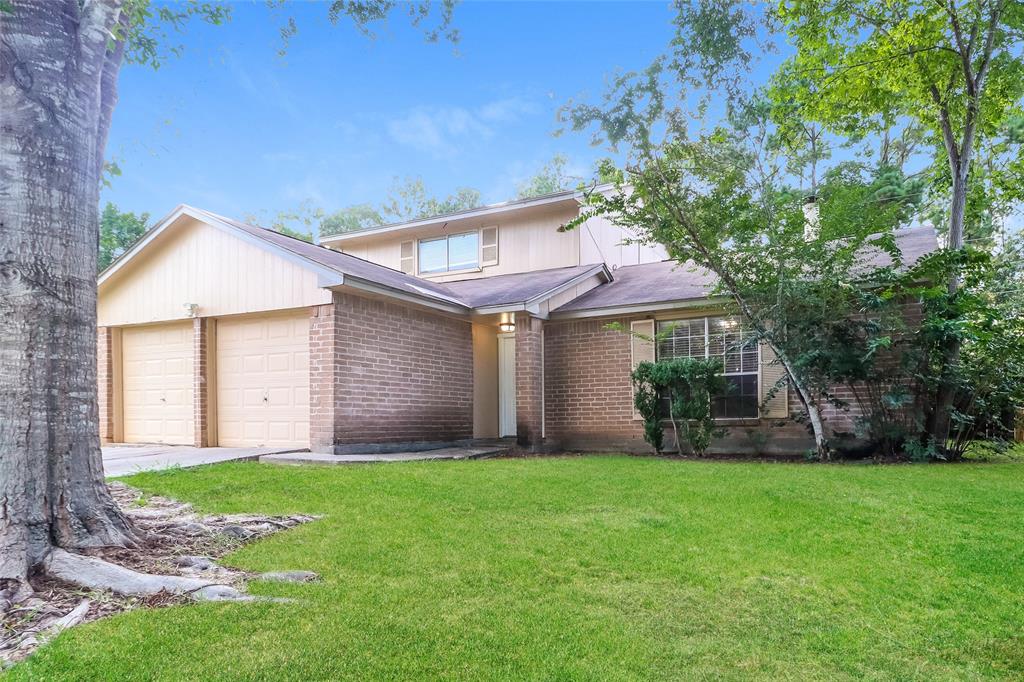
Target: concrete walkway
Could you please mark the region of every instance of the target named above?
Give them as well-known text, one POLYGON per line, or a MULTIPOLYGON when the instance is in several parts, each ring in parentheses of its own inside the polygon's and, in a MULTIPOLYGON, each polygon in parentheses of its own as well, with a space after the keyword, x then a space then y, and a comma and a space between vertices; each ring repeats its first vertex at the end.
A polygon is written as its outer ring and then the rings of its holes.
POLYGON ((234 460, 255 460, 261 456, 275 453, 294 452, 295 448, 234 448, 222 447, 198 448, 187 446, 157 445, 112 445, 102 447, 104 469, 107 477, 123 476, 144 471, 151 471, 181 467, 183 468, 234 460))
POLYGON ((285 465, 336 465, 370 463, 403 462, 430 460, 448 460, 479 459, 503 454, 509 450, 508 446, 469 447, 452 447, 412 452, 368 454, 355 454, 339 455, 305 452, 296 452, 281 454, 269 454, 258 457, 261 463, 285 465))

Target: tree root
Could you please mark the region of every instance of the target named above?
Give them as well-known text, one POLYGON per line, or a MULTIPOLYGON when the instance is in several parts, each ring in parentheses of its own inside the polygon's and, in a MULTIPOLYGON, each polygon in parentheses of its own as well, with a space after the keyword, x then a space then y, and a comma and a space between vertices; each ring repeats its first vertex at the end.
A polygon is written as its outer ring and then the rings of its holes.
POLYGON ((54 549, 43 564, 44 571, 50 576, 69 583, 92 590, 107 590, 126 596, 147 597, 165 593, 176 595, 184 595, 197 600, 211 599, 224 600, 247 600, 252 599, 231 586, 204 579, 169 575, 156 575, 141 573, 95 557, 73 554, 61 549, 54 549))
POLYGON ((293 601, 245 594, 246 580, 309 582, 319 577, 309 571, 286 571, 264 574, 250 574, 217 564, 217 558, 247 543, 319 518, 300 514, 281 517, 258 515, 200 515, 187 504, 157 496, 143 497, 140 492, 116 481, 109 485, 113 497, 138 534, 139 543, 126 546, 53 548, 29 580, 0 580, 0 671, 20 660, 68 627, 139 607, 161 607, 189 601, 293 601))

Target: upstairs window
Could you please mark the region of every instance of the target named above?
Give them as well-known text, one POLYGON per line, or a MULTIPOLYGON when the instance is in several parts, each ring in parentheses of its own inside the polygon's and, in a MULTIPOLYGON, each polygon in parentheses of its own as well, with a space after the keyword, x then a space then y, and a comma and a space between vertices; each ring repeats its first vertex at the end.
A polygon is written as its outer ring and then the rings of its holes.
POLYGON ((667 334, 658 343, 657 354, 658 360, 680 357, 698 357, 717 358, 722 361, 728 386, 726 394, 714 397, 712 411, 714 417, 722 419, 757 418, 759 403, 759 357, 757 341, 748 330, 744 330, 738 319, 725 317, 711 317, 658 322, 658 332, 667 334))
POLYGON ((479 235, 476 231, 432 239, 420 240, 418 244, 418 261, 420 274, 430 274, 475 269, 479 267, 479 235))

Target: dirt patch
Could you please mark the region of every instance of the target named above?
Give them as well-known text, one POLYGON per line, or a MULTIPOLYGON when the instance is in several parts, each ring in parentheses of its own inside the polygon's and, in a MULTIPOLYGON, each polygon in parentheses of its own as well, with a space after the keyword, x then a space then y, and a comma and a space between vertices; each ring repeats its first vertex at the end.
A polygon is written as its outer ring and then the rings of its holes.
MULTIPOLYGON (((83 553, 145 573, 184 576, 212 580, 221 585, 243 587, 250 575, 218 564, 215 560, 245 544, 269 535, 317 519, 308 515, 275 516, 255 515, 199 515, 187 504, 159 496, 145 496, 139 491, 120 482, 109 483, 114 498, 145 539, 140 547, 131 549, 118 547, 102 548, 83 553)), ((31 579, 34 593, 0 615, 0 670, 28 656, 38 647, 68 627, 136 608, 166 606, 187 601, 188 597, 164 592, 146 597, 124 597, 108 591, 89 591, 42 574, 31 579)))

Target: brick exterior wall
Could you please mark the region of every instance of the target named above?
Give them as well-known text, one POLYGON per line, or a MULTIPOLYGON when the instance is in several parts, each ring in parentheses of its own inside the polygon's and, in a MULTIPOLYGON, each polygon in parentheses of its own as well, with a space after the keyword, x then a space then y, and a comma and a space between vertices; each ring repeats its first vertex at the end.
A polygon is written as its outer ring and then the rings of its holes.
POLYGON ((628 318, 550 322, 545 325, 545 434, 550 447, 572 449, 643 452, 651 450, 643 440, 642 423, 632 419, 632 405, 630 337, 625 333, 603 329, 608 322, 617 321, 628 327, 628 318))
POLYGON ((472 439, 473 421, 472 401, 473 391, 471 323, 398 303, 335 292, 333 304, 315 308, 310 332, 311 446, 318 451, 342 451, 366 444, 401 444, 472 439))
POLYGON ((334 446, 335 425, 334 421, 335 407, 335 367, 338 361, 336 343, 337 318, 333 304, 312 306, 309 335, 310 353, 309 357, 310 377, 309 385, 310 419, 310 448, 315 451, 330 451, 334 446))
POLYGON ((98 391, 99 425, 99 432, 101 443, 111 443, 114 439, 114 365, 113 330, 108 327, 99 327, 97 338, 97 369, 98 391))
POLYGON ((193 318, 193 364, 194 370, 193 383, 194 447, 210 447, 209 428, 209 375, 208 352, 209 339, 208 335, 209 323, 206 318, 193 318))
POLYGON ((543 357, 544 329, 542 320, 530 317, 527 313, 517 313, 515 319, 516 414, 517 442, 520 446, 538 449, 542 447, 542 439, 544 412, 544 368, 543 357))
MULTIPOLYGON (((630 376, 632 364, 629 334, 604 329, 609 322, 617 322, 627 328, 633 317, 568 321, 550 321, 545 324, 545 430, 548 449, 650 453, 652 448, 643 440, 642 422, 632 419, 632 390, 630 376)), ((728 435, 714 442, 708 452, 734 454, 801 454, 814 445, 805 427, 792 420, 753 419, 730 423, 728 435)), ((675 449, 671 427, 666 423, 664 444, 667 450, 675 449)), ((790 395, 791 412, 795 411, 796 399, 790 395)))

